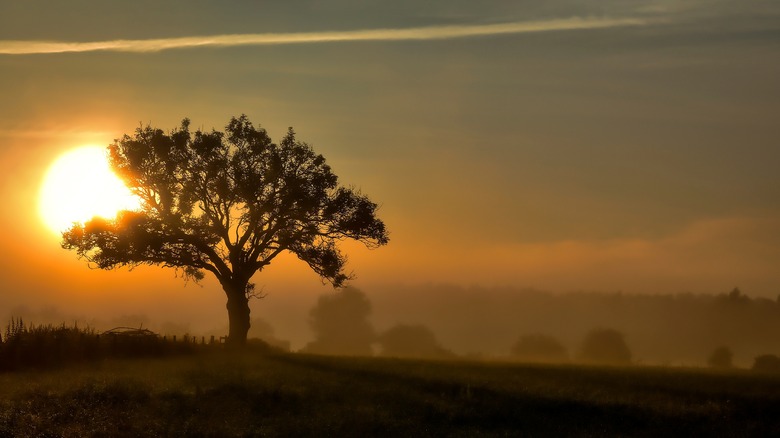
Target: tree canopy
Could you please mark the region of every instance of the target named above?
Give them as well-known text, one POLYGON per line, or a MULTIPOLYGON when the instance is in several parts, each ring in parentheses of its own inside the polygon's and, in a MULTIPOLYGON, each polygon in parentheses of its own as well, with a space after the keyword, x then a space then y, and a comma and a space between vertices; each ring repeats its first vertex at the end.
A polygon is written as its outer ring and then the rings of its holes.
POLYGON ((190 132, 188 118, 170 133, 149 126, 138 128, 133 136, 125 135, 108 147, 111 166, 142 204, 138 211, 122 211, 113 221, 95 217, 84 224, 76 224, 63 234, 63 248, 73 250, 82 258, 102 270, 125 266, 158 265, 180 269, 188 279, 201 280, 208 271, 219 280, 227 296, 231 341, 244 342, 249 326, 248 298, 255 292, 250 279, 282 252, 292 252, 324 280, 339 288, 351 276, 345 272, 346 259, 338 247, 338 241, 353 238, 372 248, 387 244, 388 236, 384 223, 376 217, 377 204, 354 188, 341 186, 324 157, 315 153, 310 145, 297 139, 292 127, 278 144, 274 143, 264 129, 256 127, 243 115, 231 118, 224 131, 190 132))

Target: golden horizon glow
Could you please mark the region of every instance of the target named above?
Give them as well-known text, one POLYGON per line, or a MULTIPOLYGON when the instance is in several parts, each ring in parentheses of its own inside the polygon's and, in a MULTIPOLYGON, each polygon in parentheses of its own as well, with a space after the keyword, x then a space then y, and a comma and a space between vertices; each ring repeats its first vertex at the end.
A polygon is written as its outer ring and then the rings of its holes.
POLYGON ((108 219, 114 218, 119 211, 137 209, 140 201, 134 197, 118 176, 112 172, 109 165, 105 147, 88 145, 72 149, 59 156, 46 171, 38 198, 38 208, 40 219, 49 230, 58 235, 72 226, 76 222, 83 223, 96 216, 108 219))

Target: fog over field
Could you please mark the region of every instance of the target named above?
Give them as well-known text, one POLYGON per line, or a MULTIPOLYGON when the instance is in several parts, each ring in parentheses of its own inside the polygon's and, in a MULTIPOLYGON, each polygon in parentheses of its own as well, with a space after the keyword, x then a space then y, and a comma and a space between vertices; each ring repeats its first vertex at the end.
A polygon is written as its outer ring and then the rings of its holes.
MULTIPOLYGON (((382 334, 398 326, 417 328, 408 339, 409 349, 423 349, 410 355, 421 357, 453 358, 457 356, 480 360, 523 360, 513 357, 512 348, 523 335, 544 335, 563 345, 565 360, 578 361, 586 335, 596 329, 612 329, 621 333, 631 353, 631 363, 651 365, 704 366, 715 349, 725 347, 732 353, 734 366, 749 367, 757 355, 778 353, 777 346, 780 340, 780 303, 776 300, 749 297, 737 289, 716 295, 692 294, 642 295, 619 293, 575 292, 560 294, 529 289, 464 287, 442 285, 408 286, 393 285, 368 291, 350 288, 340 292, 326 291, 320 296, 297 297, 272 295, 254 304, 253 320, 249 335, 289 350, 329 354, 382 355, 382 334), (329 308, 319 312, 320 323, 311 323, 319 299, 331 303, 329 308), (429 336, 433 336, 430 346, 420 347, 419 336, 429 336), (311 344, 324 334, 324 344, 318 347, 311 344)), ((15 307, 7 315, 37 323, 79 322, 103 330, 120 326, 149 328, 166 335, 224 336, 227 331, 227 322, 216 317, 210 324, 195 320, 177 319, 175 314, 123 313, 101 316, 66 312, 56 307, 43 308, 15 307)))

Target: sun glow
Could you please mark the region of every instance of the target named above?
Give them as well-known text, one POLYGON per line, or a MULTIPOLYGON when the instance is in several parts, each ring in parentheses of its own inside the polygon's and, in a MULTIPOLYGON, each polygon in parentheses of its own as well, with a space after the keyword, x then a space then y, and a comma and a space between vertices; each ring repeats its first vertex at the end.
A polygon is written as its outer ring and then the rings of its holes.
POLYGON ((118 211, 138 209, 139 201, 110 169, 105 147, 95 146, 83 146, 69 151, 57 158, 46 172, 39 195, 39 213, 42 221, 50 230, 58 234, 66 230, 76 222, 82 223, 96 216, 107 218, 114 218, 118 211))

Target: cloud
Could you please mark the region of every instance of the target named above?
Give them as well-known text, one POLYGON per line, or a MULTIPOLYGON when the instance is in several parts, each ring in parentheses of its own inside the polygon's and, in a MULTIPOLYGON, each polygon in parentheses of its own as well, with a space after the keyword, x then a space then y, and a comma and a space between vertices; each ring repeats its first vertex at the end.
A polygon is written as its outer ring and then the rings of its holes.
POLYGON ((343 42, 366 41, 390 41, 435 40, 513 34, 635 26, 641 26, 649 23, 645 20, 630 18, 575 18, 473 25, 457 25, 408 28, 296 33, 278 33, 201 36, 158 39, 98 41, 91 42, 33 41, 16 41, 10 40, 0 41, 0 54, 11 55, 89 52, 100 51, 138 52, 156 52, 164 50, 204 47, 219 47, 343 42))

